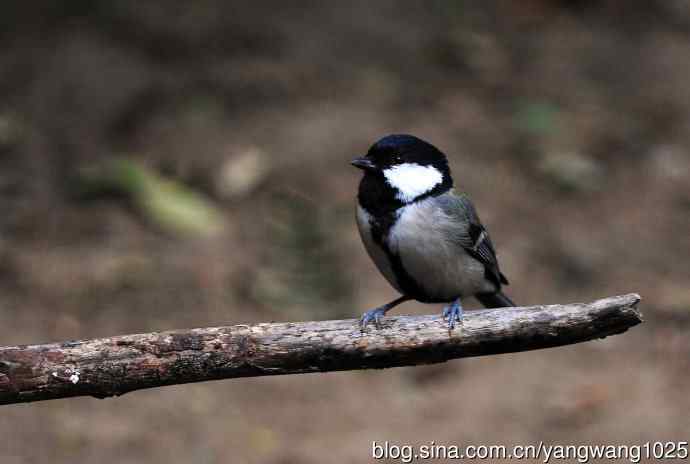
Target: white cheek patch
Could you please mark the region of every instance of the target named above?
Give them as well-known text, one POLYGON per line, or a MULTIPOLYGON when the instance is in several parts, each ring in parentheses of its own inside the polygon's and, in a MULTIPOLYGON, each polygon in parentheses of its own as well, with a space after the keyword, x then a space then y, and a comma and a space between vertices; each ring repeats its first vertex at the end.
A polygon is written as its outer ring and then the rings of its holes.
POLYGON ((444 180, 441 172, 432 166, 424 166, 414 163, 407 163, 395 166, 382 171, 389 185, 397 190, 396 198, 401 201, 407 203, 412 201, 416 198, 430 191, 444 180))

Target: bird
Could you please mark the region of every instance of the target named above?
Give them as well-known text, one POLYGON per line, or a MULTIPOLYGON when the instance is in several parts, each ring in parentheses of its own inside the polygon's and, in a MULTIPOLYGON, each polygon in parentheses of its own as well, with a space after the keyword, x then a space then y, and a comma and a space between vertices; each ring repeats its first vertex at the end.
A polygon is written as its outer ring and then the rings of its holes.
POLYGON ((402 295, 390 302, 365 312, 359 322, 362 329, 372 322, 379 328, 382 317, 391 309, 406 301, 415 300, 424 303, 446 303, 441 316, 451 331, 463 318, 462 298, 473 296, 487 308, 495 308, 516 306, 502 291, 502 286, 508 285, 508 280, 500 270, 494 246, 468 195, 455 189, 446 155, 429 142, 408 134, 392 134, 382 138, 371 146, 365 156, 354 159, 351 164, 363 171, 357 194, 356 220, 361 239, 367 252, 383 276, 402 295))

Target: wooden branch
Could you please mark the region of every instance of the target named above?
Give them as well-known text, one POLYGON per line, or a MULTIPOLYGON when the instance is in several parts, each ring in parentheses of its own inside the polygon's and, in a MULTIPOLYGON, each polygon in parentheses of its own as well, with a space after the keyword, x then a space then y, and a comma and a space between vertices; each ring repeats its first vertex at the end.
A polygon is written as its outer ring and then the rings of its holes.
POLYGON ((384 318, 380 329, 370 326, 363 332, 358 328, 356 319, 295 323, 267 323, 118 336, 109 338, 38 345, 0 347, 0 405, 87 395, 103 398, 145 388, 227 378, 394 367, 444 362, 450 359, 530 350, 582 342, 623 332, 643 321, 636 307, 640 300, 638 295, 630 294, 603 299, 590 303, 480 310, 466 312, 463 324, 451 332, 438 315, 384 318))

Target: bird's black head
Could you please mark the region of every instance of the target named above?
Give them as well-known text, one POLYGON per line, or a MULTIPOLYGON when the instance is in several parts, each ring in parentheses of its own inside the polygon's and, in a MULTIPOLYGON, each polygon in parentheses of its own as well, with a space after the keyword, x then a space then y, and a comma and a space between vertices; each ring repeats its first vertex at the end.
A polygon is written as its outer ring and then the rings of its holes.
POLYGON ((360 204, 369 211, 385 209, 390 210, 435 195, 446 192, 452 187, 452 180, 447 160, 444 154, 431 144, 411 135, 397 134, 387 136, 372 145, 366 156, 353 160, 352 164, 366 172, 359 189, 360 204))

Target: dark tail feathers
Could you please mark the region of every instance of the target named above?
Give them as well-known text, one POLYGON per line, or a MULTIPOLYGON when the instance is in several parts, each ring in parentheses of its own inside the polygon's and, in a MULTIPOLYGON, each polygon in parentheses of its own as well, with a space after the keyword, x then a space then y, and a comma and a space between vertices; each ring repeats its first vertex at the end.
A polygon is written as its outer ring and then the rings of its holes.
POLYGON ((481 303, 487 308, 492 308, 511 307, 516 306, 506 295, 499 291, 500 292, 494 293, 484 293, 475 295, 476 299, 481 303))

